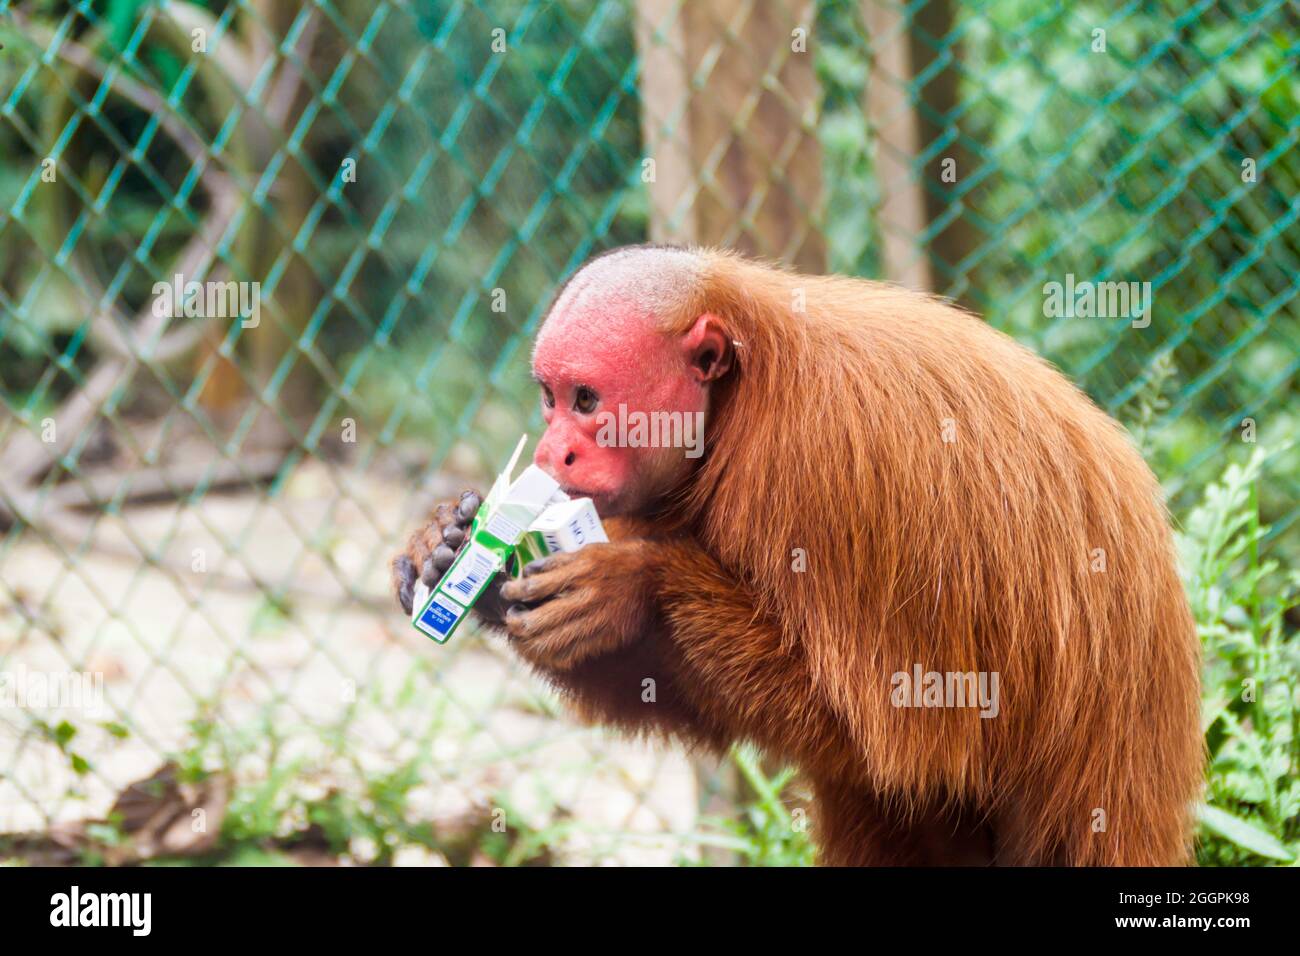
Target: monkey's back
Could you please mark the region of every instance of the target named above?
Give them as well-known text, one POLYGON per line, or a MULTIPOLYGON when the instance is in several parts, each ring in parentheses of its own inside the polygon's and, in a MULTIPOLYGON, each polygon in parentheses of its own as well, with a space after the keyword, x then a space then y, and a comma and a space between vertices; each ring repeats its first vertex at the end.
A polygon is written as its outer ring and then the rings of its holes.
POLYGON ((739 375, 718 410, 694 504, 710 546, 724 563, 749 576, 762 612, 780 621, 806 656, 873 785, 906 800, 933 793, 969 795, 995 811, 1012 809, 1033 824, 1024 827, 1025 855, 1095 863, 1172 863, 1186 858, 1190 808, 1201 778, 1198 643, 1176 568, 1169 525, 1158 484, 1123 430, 1050 365, 974 317, 936 299, 874 282, 798 276, 729 257, 715 258, 704 297, 691 305, 721 314, 738 343, 739 375), (919 666, 922 672, 998 674, 1000 713, 982 719, 975 708, 906 708, 891 702, 892 679, 919 666), (794 548, 807 554, 807 572, 790 571, 794 548))

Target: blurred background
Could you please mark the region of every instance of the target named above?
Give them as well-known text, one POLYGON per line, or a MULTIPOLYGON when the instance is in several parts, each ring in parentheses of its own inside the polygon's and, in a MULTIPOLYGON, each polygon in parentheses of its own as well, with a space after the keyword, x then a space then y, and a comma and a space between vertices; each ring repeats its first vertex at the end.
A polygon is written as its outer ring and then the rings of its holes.
POLYGON ((681 0, 252 0, 0 2, 0 857, 19 863, 807 864, 812 858, 800 780, 743 748, 717 760, 578 727, 494 639, 468 629, 440 648, 410 629, 390 595, 387 563, 433 500, 490 481, 522 432, 540 432, 528 342, 558 282, 596 251, 646 239, 721 244, 811 270, 884 278, 951 297, 1052 360, 1130 429, 1167 490, 1205 653, 1204 723, 1210 760, 1198 854, 1202 864, 1287 865, 1300 853, 1297 553, 1296 367, 1300 366, 1300 13, 1282 1, 1164 2, 681 0), (1045 317, 1044 283, 1074 280, 1151 282, 1152 321, 1045 317), (154 286, 184 281, 258 283, 259 315, 171 316, 154 286))

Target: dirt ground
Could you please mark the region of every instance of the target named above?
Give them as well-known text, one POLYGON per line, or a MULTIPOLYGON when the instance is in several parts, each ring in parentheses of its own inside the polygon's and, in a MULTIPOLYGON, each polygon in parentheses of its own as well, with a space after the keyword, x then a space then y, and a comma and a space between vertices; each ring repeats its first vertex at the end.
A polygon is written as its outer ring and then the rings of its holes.
POLYGON ((86 543, 51 542, 30 531, 0 541, 0 672, 102 674, 102 708, 0 707, 0 832, 41 830, 55 823, 102 816, 125 785, 148 776, 167 758, 195 746, 191 722, 209 713, 229 752, 222 758, 240 786, 265 779, 274 767, 295 767, 291 785, 306 793, 363 790, 367 779, 429 754, 408 794, 410 818, 435 824, 500 804, 532 829, 563 823, 550 847, 559 862, 666 863, 693 852, 685 836, 696 827, 699 799, 691 762, 677 751, 629 743, 560 717, 553 696, 486 635, 462 630, 447 647, 433 644, 408 627, 388 595, 387 562, 419 508, 399 483, 308 460, 278 487, 207 493, 191 501, 123 505, 119 514, 100 513, 86 543), (36 723, 56 725, 64 719, 77 731, 62 751, 36 723), (89 763, 78 774, 72 752, 89 763), (141 552, 162 557, 152 564, 140 559, 141 552))

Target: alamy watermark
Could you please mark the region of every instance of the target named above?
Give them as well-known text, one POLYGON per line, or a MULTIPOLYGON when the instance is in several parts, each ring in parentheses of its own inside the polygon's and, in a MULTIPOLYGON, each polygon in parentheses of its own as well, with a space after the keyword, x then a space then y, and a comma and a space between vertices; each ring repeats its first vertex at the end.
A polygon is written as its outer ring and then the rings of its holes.
POLYGON ((1042 291, 1044 296, 1043 315, 1049 318, 1116 318, 1129 319, 1133 328, 1147 328, 1150 324, 1153 295, 1150 281, 1098 282, 1088 280, 1076 281, 1075 276, 1069 272, 1064 282, 1050 281, 1044 285, 1042 291))
POLYGON ((242 328, 256 328, 260 322, 260 282, 206 280, 202 282, 195 280, 186 281, 182 273, 176 273, 170 281, 155 282, 152 288, 154 298, 152 310, 155 317, 224 318, 240 318, 242 328))
POLYGON ((892 675, 890 700, 895 708, 979 708, 979 717, 984 718, 997 717, 1000 708, 999 701, 1000 681, 998 672, 950 672, 924 671, 921 664, 915 663, 911 672, 899 671, 892 675))
POLYGON ((596 416, 599 427, 596 437, 597 444, 602 447, 623 447, 684 448, 686 458, 698 458, 703 454, 704 412, 654 412, 628 411, 626 404, 620 402, 617 412, 603 411, 596 416))
POLYGON ((52 927, 116 927, 129 928, 135 937, 150 936, 152 895, 148 892, 83 892, 74 883, 68 892, 55 894, 50 897, 51 910, 49 920, 52 927))
POLYGON ((16 670, 0 671, 0 708, 73 709, 95 715, 103 709, 103 672, 51 671, 30 670, 20 662, 16 670))

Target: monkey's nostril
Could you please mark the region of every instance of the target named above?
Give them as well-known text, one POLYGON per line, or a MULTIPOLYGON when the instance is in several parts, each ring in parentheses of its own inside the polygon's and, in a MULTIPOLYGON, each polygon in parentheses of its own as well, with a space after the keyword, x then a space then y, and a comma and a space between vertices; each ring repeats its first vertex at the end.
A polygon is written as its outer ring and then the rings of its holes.
POLYGON ((575 460, 576 456, 574 452, 569 452, 564 461, 564 466, 571 466, 575 460))

